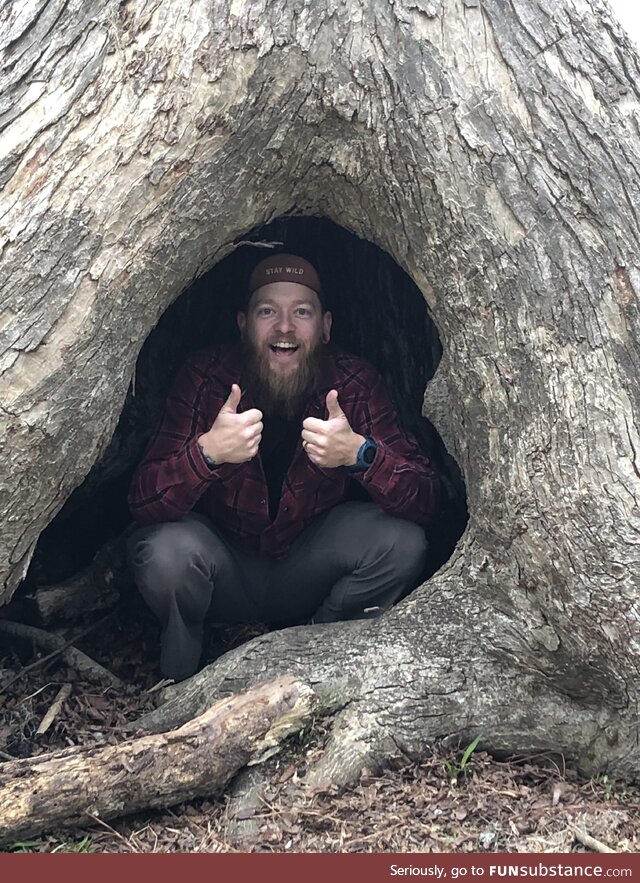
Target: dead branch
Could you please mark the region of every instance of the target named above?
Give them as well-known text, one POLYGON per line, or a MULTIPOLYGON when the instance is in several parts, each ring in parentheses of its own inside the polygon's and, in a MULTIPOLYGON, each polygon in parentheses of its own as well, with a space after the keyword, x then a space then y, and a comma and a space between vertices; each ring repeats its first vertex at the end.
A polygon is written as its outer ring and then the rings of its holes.
POLYGON ((573 832, 575 837, 580 843, 588 848, 600 853, 606 854, 611 853, 615 853, 616 851, 603 842, 593 837, 576 825, 570 825, 571 829, 573 832))
POLYGON ((64 684, 58 692, 53 702, 44 716, 36 731, 36 735, 43 735, 50 727, 62 709, 64 703, 71 693, 71 684, 64 684))
MULTIPOLYGON (((35 645, 45 650, 51 651, 52 656, 59 654, 66 663, 75 669, 84 677, 91 682, 111 686, 124 687, 123 682, 104 667, 67 642, 61 637, 31 626, 7 620, 0 620, 0 633, 21 639, 30 641, 35 645)), ((5 684, 3 690, 9 685, 5 684)))
POLYGON ((60 584, 37 587, 24 599, 40 625, 47 626, 55 622, 73 622, 86 615, 88 611, 96 612, 110 610, 118 603, 120 596, 119 588, 125 583, 128 577, 126 563, 124 534, 107 543, 102 547, 88 566, 60 584))
POLYGON ((8 762, 0 766, 0 840, 37 835, 51 828, 86 822, 87 814, 106 820, 145 808, 165 807, 220 791, 237 771, 250 761, 255 762, 290 734, 303 728, 317 704, 317 698, 310 688, 288 675, 233 697, 222 700, 182 727, 169 733, 142 737, 104 748, 72 748, 41 757, 8 762))

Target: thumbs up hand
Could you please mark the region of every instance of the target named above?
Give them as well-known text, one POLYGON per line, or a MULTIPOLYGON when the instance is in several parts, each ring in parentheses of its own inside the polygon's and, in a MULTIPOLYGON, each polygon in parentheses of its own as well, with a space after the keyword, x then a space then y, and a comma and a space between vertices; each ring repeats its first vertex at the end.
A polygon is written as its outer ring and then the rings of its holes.
POLYGON ((228 398, 221 408, 216 419, 208 432, 201 435, 198 440, 203 453, 218 465, 225 463, 241 463, 250 460, 257 454, 263 430, 262 412, 257 409, 251 409, 242 413, 236 413, 242 394, 239 385, 233 384, 228 398))
POLYGON ((334 468, 355 465, 358 451, 366 439, 352 430, 348 420, 339 404, 337 390, 332 390, 327 394, 326 401, 328 419, 324 420, 309 417, 304 420, 302 434, 303 446, 310 460, 322 468, 334 468))

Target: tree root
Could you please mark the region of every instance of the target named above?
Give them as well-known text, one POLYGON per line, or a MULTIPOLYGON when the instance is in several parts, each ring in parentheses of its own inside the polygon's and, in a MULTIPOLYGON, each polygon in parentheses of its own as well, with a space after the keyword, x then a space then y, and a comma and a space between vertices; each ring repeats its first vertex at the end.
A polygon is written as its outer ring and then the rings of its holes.
POLYGON ((248 767, 240 771, 231 784, 227 792, 228 800, 225 811, 225 827, 224 832, 225 840, 240 849, 246 842, 255 842, 259 833, 259 825, 256 819, 265 809, 265 794, 274 777, 276 770, 275 758, 271 758, 262 764, 248 767))
MULTIPOLYGON (((125 686, 119 678, 61 637, 31 626, 6 620, 0 620, 0 633, 20 639, 28 641, 44 650, 50 651, 48 656, 38 662, 39 664, 58 655, 70 666, 77 670, 82 676, 93 683, 121 688, 125 686)), ((0 687, 3 692, 15 678, 0 687)))
POLYGON ((575 698, 562 692, 544 673, 545 659, 522 643, 512 644, 510 636, 516 631, 508 613, 498 610, 478 591, 462 593, 457 582, 443 580, 434 592, 417 591, 412 597, 377 620, 297 627, 263 635, 228 653, 184 683, 165 688, 160 698, 165 703, 136 722, 153 733, 181 724, 216 699, 288 672, 311 686, 319 698, 319 713, 336 715, 324 754, 304 779, 313 787, 354 782, 365 771, 378 771, 394 759, 417 759, 428 755, 434 742, 448 737, 467 745, 480 735, 483 750, 504 754, 561 754, 587 776, 605 770, 627 779, 640 777, 640 753, 633 728, 621 724, 618 706, 583 701, 584 686, 575 698))

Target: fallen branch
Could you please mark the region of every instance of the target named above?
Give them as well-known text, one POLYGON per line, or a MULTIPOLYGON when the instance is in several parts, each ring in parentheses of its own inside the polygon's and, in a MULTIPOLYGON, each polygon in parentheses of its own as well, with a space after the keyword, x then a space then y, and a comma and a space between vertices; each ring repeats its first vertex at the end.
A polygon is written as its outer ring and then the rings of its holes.
POLYGON ((102 547, 89 565, 63 582, 58 584, 38 587, 25 597, 25 601, 31 612, 37 619, 39 625, 48 626, 53 623, 63 621, 69 623, 87 615, 89 611, 94 612, 110 610, 115 607, 120 598, 120 588, 128 578, 124 536, 119 536, 102 547))
POLYGON ((616 851, 603 842, 595 838, 588 834, 576 825, 570 825, 571 829, 573 832, 575 837, 580 843, 588 848, 600 853, 607 854, 615 854, 616 851))
POLYGON ((64 684, 58 692, 53 702, 43 718, 36 731, 36 735, 43 735, 50 727, 62 709, 64 703, 71 693, 71 684, 64 684))
MULTIPOLYGON (((0 633, 30 641, 35 645, 45 650, 51 651, 50 659, 59 654, 64 661, 76 670, 86 679, 94 683, 123 688, 123 682, 108 670, 77 649, 60 637, 31 626, 6 620, 0 620, 0 633)), ((9 684, 2 685, 2 691, 6 690, 9 684)))
POLYGON ((256 762, 287 736, 304 728, 317 704, 317 698, 310 688, 287 675, 279 679, 217 703, 203 714, 173 732, 133 739, 116 746, 66 749, 46 756, 9 762, 0 766, 0 840, 38 835, 49 829, 86 822, 87 814, 106 820, 146 808, 162 808, 222 790, 231 777, 249 761, 256 762))

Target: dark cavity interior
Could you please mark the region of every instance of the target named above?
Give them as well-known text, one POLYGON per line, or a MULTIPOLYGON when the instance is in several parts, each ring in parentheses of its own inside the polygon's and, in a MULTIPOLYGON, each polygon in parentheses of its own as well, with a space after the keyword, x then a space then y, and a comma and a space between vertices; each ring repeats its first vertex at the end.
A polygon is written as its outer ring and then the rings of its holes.
MULTIPOLYGON (((312 261, 319 271, 334 320, 332 336, 339 345, 370 360, 381 373, 396 404, 400 418, 441 469, 446 481, 446 499, 441 519, 429 531, 432 554, 426 579, 448 559, 467 521, 465 490, 459 469, 446 450, 432 424, 420 415, 425 387, 435 371, 443 349, 419 289, 389 255, 325 218, 286 216, 244 235, 243 242, 277 242, 312 261)), ((166 311, 142 347, 135 372, 117 428, 106 452, 41 537, 24 585, 26 589, 60 582, 86 566, 106 542, 120 535, 130 523, 126 500, 129 481, 160 415, 167 388, 188 353, 207 344, 236 336, 236 307, 253 265, 269 250, 244 243, 209 272, 194 281, 166 311)), ((354 482, 354 497, 362 493, 354 482)))

